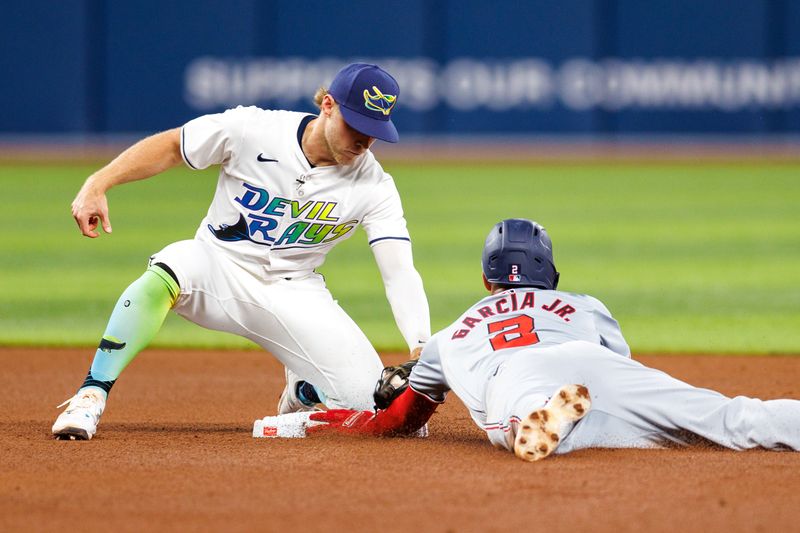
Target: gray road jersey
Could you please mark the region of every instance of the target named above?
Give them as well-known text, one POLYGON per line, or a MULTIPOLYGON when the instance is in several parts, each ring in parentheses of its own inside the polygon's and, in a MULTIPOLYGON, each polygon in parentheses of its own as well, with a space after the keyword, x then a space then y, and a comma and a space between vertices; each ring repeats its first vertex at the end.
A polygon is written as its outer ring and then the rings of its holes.
POLYGON ((556 291, 524 288, 508 290, 484 298, 470 308, 450 326, 435 334, 425 346, 419 362, 414 368, 410 378, 411 388, 437 401, 443 401, 446 393, 452 389, 468 408, 478 425, 485 423, 485 388, 500 364, 518 350, 552 346, 572 341, 580 340, 602 345, 623 356, 630 357, 630 350, 615 319, 600 301, 590 296, 556 291))

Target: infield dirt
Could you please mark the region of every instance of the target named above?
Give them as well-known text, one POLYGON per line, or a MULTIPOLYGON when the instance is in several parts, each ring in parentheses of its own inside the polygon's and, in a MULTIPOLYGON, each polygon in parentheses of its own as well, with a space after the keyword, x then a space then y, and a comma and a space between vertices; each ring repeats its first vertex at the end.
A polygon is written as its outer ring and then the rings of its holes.
MULTIPOLYGON (((0 443, 0 531, 86 530, 91 531, 193 530, 198 531, 493 531, 505 530, 588 531, 800 531, 800 453, 755 451, 742 453, 708 448, 669 450, 589 450, 528 464, 493 448, 454 396, 432 418, 429 439, 355 439, 329 435, 297 440, 252 439, 252 420, 273 413, 283 384, 282 367, 269 355, 256 351, 181 351, 149 350, 140 355, 114 388, 97 436, 89 442, 52 441, 48 430, 59 411, 54 407, 73 393, 89 366, 92 350, 2 348, 0 354, 3 395, 0 443)), ((639 360, 696 385, 761 398, 800 397, 800 359, 795 357, 637 356, 639 360)), ((402 356, 386 355, 386 363, 401 361, 402 356)))

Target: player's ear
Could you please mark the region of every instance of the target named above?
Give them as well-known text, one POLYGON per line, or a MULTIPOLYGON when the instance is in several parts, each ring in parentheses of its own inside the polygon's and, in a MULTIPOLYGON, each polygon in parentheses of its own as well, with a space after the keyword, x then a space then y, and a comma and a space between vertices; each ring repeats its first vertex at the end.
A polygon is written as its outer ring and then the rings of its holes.
POLYGON ((320 108, 322 113, 329 117, 333 111, 336 104, 335 100, 333 98, 330 94, 327 94, 323 97, 320 108))
POLYGON ((492 287, 491 285, 484 274, 482 272, 482 277, 483 283, 486 289, 490 292, 492 291, 492 287))

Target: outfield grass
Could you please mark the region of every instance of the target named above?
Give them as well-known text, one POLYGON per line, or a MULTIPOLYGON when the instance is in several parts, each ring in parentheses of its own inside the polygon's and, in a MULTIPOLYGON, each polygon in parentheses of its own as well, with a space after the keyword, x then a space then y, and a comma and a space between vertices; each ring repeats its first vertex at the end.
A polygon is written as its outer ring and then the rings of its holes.
MULTIPOLYGON (((428 292, 434 330, 448 324, 484 293, 480 281, 480 253, 484 237, 494 222, 507 217, 530 217, 544 224, 552 235, 564 290, 590 293, 604 301, 618 319, 634 351, 776 353, 800 353, 800 166, 785 164, 700 164, 489 165, 387 164, 401 192, 414 244, 415 260, 428 292)), ((149 255, 172 241, 191 238, 214 192, 215 172, 178 169, 148 181, 126 185, 109 193, 113 233, 94 240, 81 237, 70 215, 70 201, 94 166, 0 166, 3 200, 0 275, 0 344, 96 344, 119 293, 144 270, 149 255)), ((396 329, 363 230, 336 248, 323 268, 330 289, 380 349, 402 348, 403 342, 396 329)), ((206 331, 172 316, 154 343, 164 346, 248 347, 248 342, 229 335, 206 331)))

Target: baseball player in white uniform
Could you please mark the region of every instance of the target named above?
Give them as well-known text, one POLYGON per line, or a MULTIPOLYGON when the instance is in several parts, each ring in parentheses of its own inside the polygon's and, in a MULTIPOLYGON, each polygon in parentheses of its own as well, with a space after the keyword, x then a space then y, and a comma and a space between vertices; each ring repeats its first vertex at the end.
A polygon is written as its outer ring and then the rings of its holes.
POLYGON ((151 257, 148 270, 124 292, 117 303, 85 381, 51 429, 56 438, 91 439, 113 384, 124 368, 152 340, 170 309, 204 327, 246 337, 276 356, 286 367, 287 386, 278 404, 279 414, 310 409, 319 402, 331 407, 364 409, 372 407, 372 391, 384 366, 368 339, 327 290, 323 277, 316 272, 330 250, 363 226, 375 257, 396 322, 413 355, 430 336, 429 310, 421 279, 413 265, 411 244, 397 188, 369 150, 376 138, 395 143, 399 138, 391 119, 399 91, 396 80, 378 66, 358 63, 343 67, 328 89, 320 89, 315 98, 320 115, 242 107, 197 118, 178 128, 142 140, 88 179, 73 203, 73 214, 84 236, 97 237, 98 221, 106 232, 111 232, 105 193, 111 186, 150 177, 182 162, 194 170, 221 165, 214 200, 193 239, 173 243, 151 257))
POLYGON ((409 385, 386 410, 376 412, 339 410, 310 415, 311 420, 329 425, 314 426, 314 431, 333 429, 348 432, 387 434, 412 432, 426 422, 451 389, 457 394, 494 446, 512 451, 523 460, 534 461, 552 454, 587 448, 660 447, 669 444, 687 445, 706 441, 737 450, 755 448, 800 450, 800 400, 761 400, 744 397, 729 398, 712 390, 696 388, 630 359, 630 352, 616 322, 602 303, 591 296, 556 291, 559 275, 554 265, 550 238, 541 226, 529 220, 511 219, 497 224, 488 235, 483 252, 484 285, 492 294, 475 304, 452 324, 432 337, 410 374, 409 385))

